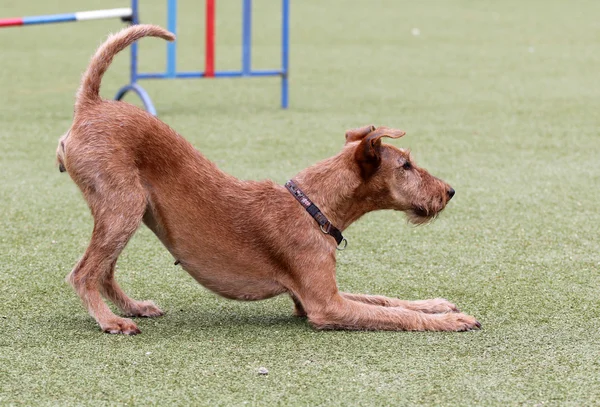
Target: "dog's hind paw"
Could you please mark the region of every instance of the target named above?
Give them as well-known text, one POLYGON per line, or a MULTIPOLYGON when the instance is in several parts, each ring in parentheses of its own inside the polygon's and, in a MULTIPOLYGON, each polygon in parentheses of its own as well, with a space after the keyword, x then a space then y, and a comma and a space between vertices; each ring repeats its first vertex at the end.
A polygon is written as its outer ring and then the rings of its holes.
POLYGON ((137 326, 132 320, 124 318, 114 318, 109 321, 101 324, 101 329, 106 333, 113 334, 136 335, 141 333, 140 329, 137 326))
POLYGON ((145 301, 138 301, 131 307, 126 311, 126 315, 132 317, 156 317, 164 315, 164 312, 152 301, 149 300, 145 301))

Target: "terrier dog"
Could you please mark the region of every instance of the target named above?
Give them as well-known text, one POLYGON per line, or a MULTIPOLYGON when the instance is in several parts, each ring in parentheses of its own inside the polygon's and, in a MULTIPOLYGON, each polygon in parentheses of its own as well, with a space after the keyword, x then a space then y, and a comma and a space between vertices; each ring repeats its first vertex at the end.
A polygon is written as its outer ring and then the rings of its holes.
POLYGON ((400 138, 404 131, 381 127, 367 126, 347 131, 345 144, 339 153, 302 171, 283 187, 272 182, 242 181, 222 172, 181 136, 157 118, 138 108, 123 102, 100 99, 99 92, 101 79, 115 55, 141 37, 152 36, 172 41, 175 35, 157 26, 134 25, 111 36, 97 50, 83 76, 76 98, 73 124, 59 141, 56 158, 61 171, 66 171, 81 190, 95 220, 90 245, 67 278, 103 332, 133 335, 141 332, 132 320, 115 315, 101 297, 111 301, 128 317, 154 317, 164 314, 152 301, 136 301, 127 296, 115 281, 114 274, 118 256, 142 222, 151 229, 182 267, 202 285, 226 298, 241 300, 260 300, 287 293, 294 302, 296 315, 305 317, 317 329, 465 331, 481 327, 475 318, 459 312, 455 305, 443 299, 408 301, 380 296, 351 294, 338 291, 336 280, 336 249, 345 243, 341 232, 365 213, 383 208, 406 212, 410 223, 421 224, 430 221, 443 209, 455 193, 451 186, 416 165, 407 151, 382 143, 382 138, 400 138))

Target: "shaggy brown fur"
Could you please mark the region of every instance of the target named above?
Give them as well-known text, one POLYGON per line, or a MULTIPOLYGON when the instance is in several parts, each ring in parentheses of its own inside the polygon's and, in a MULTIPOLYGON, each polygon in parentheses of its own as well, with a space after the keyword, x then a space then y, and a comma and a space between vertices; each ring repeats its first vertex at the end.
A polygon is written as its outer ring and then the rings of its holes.
MULTIPOLYGON (((149 317, 162 315, 162 311, 151 301, 136 301, 127 296, 117 284, 114 275, 117 258, 142 221, 152 230, 183 268, 204 286, 226 298, 244 300, 259 300, 286 293, 293 299, 297 315, 306 316, 313 326, 320 329, 413 330, 461 331, 481 327, 473 317, 460 313, 454 305, 443 299, 412 301, 339 292, 336 283, 336 241, 321 231, 317 223, 284 187, 270 182, 242 181, 222 172, 182 137, 154 116, 126 103, 101 99, 98 93, 102 77, 115 54, 142 37, 153 36, 173 40, 172 34, 157 26, 135 25, 112 36, 96 51, 84 76, 77 95, 73 125, 59 141, 57 155, 60 168, 66 170, 81 190, 95 220, 90 246, 67 278, 104 332, 134 334, 141 332, 132 320, 115 315, 103 301, 102 296, 116 304, 126 316, 149 317)), ((381 143, 383 137, 399 138, 404 131, 367 126, 347 132, 345 145, 338 154, 300 172, 295 178, 296 183, 338 229, 343 230, 367 212, 382 209, 392 209, 406 212, 410 221, 417 224, 428 222, 442 211, 454 193, 451 187, 414 164, 406 151, 381 143)))

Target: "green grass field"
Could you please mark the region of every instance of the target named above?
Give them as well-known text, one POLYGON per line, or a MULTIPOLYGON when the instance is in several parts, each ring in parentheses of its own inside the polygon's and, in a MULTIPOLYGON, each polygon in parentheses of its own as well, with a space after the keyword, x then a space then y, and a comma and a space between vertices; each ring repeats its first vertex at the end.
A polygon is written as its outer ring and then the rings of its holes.
MULTIPOLYGON (((281 184, 307 166, 340 150, 346 129, 372 123, 405 129, 409 134, 393 144, 411 149, 418 163, 449 182, 458 193, 436 223, 416 228, 407 224, 402 213, 372 212, 345 231, 350 247, 338 256, 338 282, 342 290, 416 299, 446 297, 482 322, 483 330, 464 333, 320 332, 292 316, 291 301, 285 297, 254 303, 226 301, 203 288, 172 263, 173 259, 144 226, 121 255, 117 279, 133 298, 155 300, 167 314, 162 318, 137 320, 143 333, 134 337, 103 335, 64 279, 86 247, 93 221, 76 185, 53 165, 57 138, 69 127, 78 80, 97 44, 123 25, 115 20, 2 29, 0 35, 0 405, 530 405, 597 405, 600 401, 600 81, 600 3, 596 1, 474 1, 333 1, 301 0, 292 3, 291 108, 280 111, 278 78, 143 82, 163 119, 227 172, 246 179, 273 179, 281 184), (265 377, 257 373, 260 366, 270 370, 265 377)), ((279 67, 279 2, 256 0, 253 54, 256 68, 279 67)), ((199 2, 181 1, 179 63, 183 70, 203 69, 203 9, 199 2)), ((239 68, 241 3, 232 0, 218 3, 217 69, 239 68)), ((127 6, 126 1, 66 0, 58 2, 4 0, 0 6, 0 18, 127 6)), ((160 39, 144 39, 140 46, 142 70, 163 70, 165 51, 160 39)), ((103 95, 109 99, 128 78, 127 52, 118 57, 103 81, 103 95)), ((144 2, 141 20, 165 25, 164 1, 144 2)))

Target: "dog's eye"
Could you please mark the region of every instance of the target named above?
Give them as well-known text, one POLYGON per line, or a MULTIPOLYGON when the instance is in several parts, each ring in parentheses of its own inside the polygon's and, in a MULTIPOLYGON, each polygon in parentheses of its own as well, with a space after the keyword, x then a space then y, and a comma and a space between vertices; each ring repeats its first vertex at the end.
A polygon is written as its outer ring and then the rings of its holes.
POLYGON ((412 168, 412 164, 408 161, 407 161, 402 165, 404 166, 402 166, 404 170, 410 170, 412 168))

